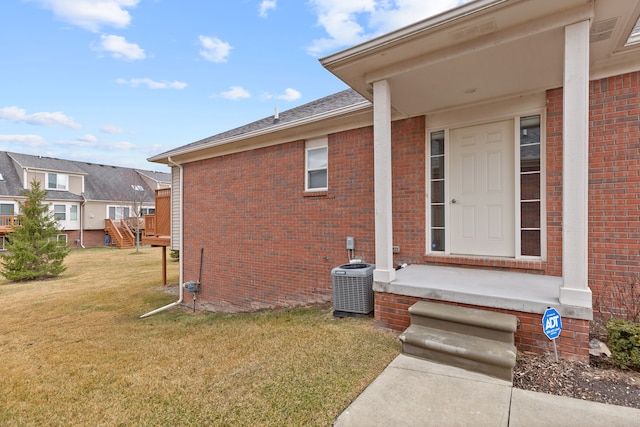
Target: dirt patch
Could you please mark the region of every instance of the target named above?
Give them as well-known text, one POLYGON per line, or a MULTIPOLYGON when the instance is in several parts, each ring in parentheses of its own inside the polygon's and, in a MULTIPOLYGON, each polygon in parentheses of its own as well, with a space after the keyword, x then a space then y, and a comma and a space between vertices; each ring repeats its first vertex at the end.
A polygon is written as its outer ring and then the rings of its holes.
MULTIPOLYGON (((519 355, 514 372, 514 387, 521 389, 586 400, 640 409, 640 372, 619 369, 612 364, 607 356, 591 356, 589 365, 583 363, 561 359, 556 363, 554 356, 533 356, 519 355)), ((591 336, 602 341, 606 339, 606 331, 604 335, 602 326, 593 321, 591 336)))

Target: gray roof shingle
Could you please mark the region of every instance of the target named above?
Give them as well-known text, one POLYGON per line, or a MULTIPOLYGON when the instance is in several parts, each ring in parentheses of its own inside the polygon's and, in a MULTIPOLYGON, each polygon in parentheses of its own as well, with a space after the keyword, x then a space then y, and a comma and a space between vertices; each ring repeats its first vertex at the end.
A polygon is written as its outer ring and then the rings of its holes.
POLYGON ((0 180, 0 195, 4 196, 17 197, 21 196, 21 192, 23 188, 21 184, 21 180, 11 159, 6 152, 0 152, 0 173, 2 176, 2 180, 0 180))
POLYGON ((347 89, 342 91, 308 103, 279 113, 279 120, 275 121, 273 115, 237 128, 226 131, 154 156, 154 158, 166 156, 171 156, 175 151, 192 150, 197 150, 199 146, 204 146, 231 138, 236 138, 256 132, 271 128, 275 131, 279 126, 299 120, 310 118, 336 110, 361 103, 370 103, 353 89, 347 89))
MULTIPOLYGON (((84 196, 87 200, 108 201, 129 201, 133 200, 151 203, 154 201, 154 189, 148 186, 140 174, 144 174, 152 179, 163 182, 171 182, 171 173, 148 171, 84 162, 15 153, 0 152, 0 171, 5 179, 0 182, 0 195, 13 197, 20 196, 22 188, 21 179, 11 159, 15 159, 19 166, 46 171, 84 175, 84 196), (136 192, 133 185, 141 186, 145 192, 136 192)), ((82 196, 65 191, 58 191, 48 190, 48 199, 57 200, 82 200, 82 196)))

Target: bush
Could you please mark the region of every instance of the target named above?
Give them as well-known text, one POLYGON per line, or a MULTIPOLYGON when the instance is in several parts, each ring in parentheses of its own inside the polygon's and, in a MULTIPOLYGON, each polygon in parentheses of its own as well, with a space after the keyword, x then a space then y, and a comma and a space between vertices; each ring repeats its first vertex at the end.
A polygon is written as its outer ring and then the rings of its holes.
POLYGON ((608 345, 612 353, 612 361, 621 368, 625 369, 629 368, 637 370, 640 370, 640 323, 616 319, 612 319, 607 323, 608 337, 608 345))
POLYGON ((173 249, 171 250, 170 251, 170 258, 171 258, 177 261, 178 259, 179 261, 179 250, 175 250, 173 249))

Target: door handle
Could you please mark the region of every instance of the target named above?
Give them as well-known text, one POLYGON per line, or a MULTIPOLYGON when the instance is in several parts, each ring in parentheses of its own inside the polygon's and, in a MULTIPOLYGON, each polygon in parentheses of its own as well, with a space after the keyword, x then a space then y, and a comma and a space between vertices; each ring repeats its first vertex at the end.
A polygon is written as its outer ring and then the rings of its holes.
POLYGON ((458 202, 455 198, 451 200, 451 203, 454 204, 458 203, 458 202))

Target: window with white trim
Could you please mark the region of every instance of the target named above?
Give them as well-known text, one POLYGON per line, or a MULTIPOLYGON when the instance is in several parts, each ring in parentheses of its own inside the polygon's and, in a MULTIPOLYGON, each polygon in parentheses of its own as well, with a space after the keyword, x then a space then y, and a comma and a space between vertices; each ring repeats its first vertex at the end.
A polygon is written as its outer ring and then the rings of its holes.
POLYGON ((305 152, 305 191, 322 191, 328 189, 328 147, 327 138, 306 141, 305 152))
POLYGON ((431 246, 431 251, 435 251, 440 252, 445 251, 445 159, 445 131, 437 131, 430 134, 430 185, 430 190, 431 196, 430 200, 431 246))
POLYGON ((540 257, 542 252, 541 243, 542 234, 541 221, 541 143, 540 114, 520 118, 520 196, 521 222, 520 226, 521 240, 521 256, 527 256, 540 257))
POLYGON ((54 218, 58 221, 66 221, 66 205, 62 204, 63 205, 55 204, 54 203, 53 210, 54 218))
POLYGON ((68 239, 68 235, 66 234, 58 234, 56 237, 57 242, 67 244, 68 239))
POLYGON ((77 221, 78 219, 78 205, 71 205, 70 207, 69 216, 69 220, 72 221, 77 221))
POLYGON ((108 209, 108 218, 112 220, 118 221, 131 216, 130 213, 130 207, 128 206, 109 206, 108 209))
POLYGON ((46 188, 48 190, 68 190, 68 175, 55 173, 47 173, 46 188))
POLYGON ((5 216, 11 216, 15 215, 15 205, 12 203, 0 203, 0 215, 5 216))

